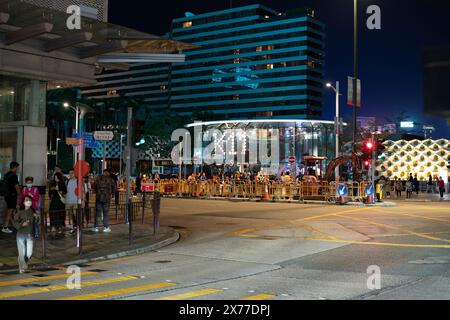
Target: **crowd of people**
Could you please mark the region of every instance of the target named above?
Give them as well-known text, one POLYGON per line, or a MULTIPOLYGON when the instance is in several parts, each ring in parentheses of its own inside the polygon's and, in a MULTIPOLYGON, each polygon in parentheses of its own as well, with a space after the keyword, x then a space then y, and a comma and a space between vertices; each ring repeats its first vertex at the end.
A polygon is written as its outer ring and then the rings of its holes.
MULTIPOLYGON (((412 172, 407 180, 403 180, 397 177, 393 179, 382 177, 375 182, 376 184, 377 195, 378 199, 383 198, 392 198, 395 193, 395 198, 400 199, 406 193, 406 199, 411 199, 414 192, 417 196, 421 191, 421 183, 416 174, 414 177, 412 172)), ((441 176, 433 181, 433 178, 430 174, 426 186, 426 193, 433 193, 438 192, 440 195, 440 199, 444 198, 445 191, 445 182, 441 176)))
MULTIPOLYGON (((93 232, 99 233, 100 219, 103 218, 103 232, 108 233, 112 231, 109 222, 109 209, 111 200, 117 190, 117 181, 107 168, 96 178, 91 174, 83 179, 80 185, 81 189, 79 193, 79 185, 74 169, 70 169, 68 178, 65 177, 60 167, 56 166, 54 171, 50 176, 47 187, 50 204, 48 208, 50 232, 49 236, 55 239, 61 238, 67 229, 67 218, 72 221, 69 229, 71 234, 75 233, 78 227, 90 227, 89 195, 91 191, 95 192, 95 210, 93 232), (80 207, 83 213, 84 221, 79 221, 78 214, 80 207)), ((20 166, 18 162, 11 162, 9 170, 0 182, 0 194, 6 202, 6 209, 3 219, 3 226, 1 231, 6 234, 16 233, 19 269, 20 273, 24 273, 28 268, 28 261, 32 258, 34 238, 39 237, 43 206, 43 193, 35 186, 33 177, 28 177, 24 179, 25 184, 21 186, 19 182, 17 171, 20 166)))

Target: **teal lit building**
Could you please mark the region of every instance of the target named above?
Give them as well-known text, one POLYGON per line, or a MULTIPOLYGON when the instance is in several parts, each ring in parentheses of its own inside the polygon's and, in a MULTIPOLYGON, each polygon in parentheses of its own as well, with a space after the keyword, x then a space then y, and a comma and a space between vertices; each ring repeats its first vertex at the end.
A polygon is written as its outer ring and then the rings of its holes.
POLYGON ((305 119, 317 119, 322 117, 322 102, 324 43, 324 25, 314 17, 314 10, 302 9, 286 13, 280 13, 261 5, 252 5, 238 8, 195 15, 187 13, 185 17, 173 20, 172 24, 171 37, 177 40, 198 45, 197 49, 186 52, 186 63, 174 64, 171 69, 169 89, 170 93, 170 109, 182 114, 188 114, 194 112, 208 112, 224 119, 256 119, 260 118, 305 119))
POLYGON ((211 114, 214 120, 247 119, 321 119, 324 57, 324 25, 316 18, 313 10, 302 9, 281 13, 261 5, 256 4, 237 8, 200 14, 185 13, 185 17, 173 19, 169 38, 198 46, 194 49, 185 51, 186 59, 185 63, 165 64, 141 64, 131 65, 128 71, 108 71, 97 77, 98 84, 93 87, 85 88, 83 94, 91 98, 112 98, 121 94, 127 96, 144 100, 152 110, 157 112, 169 109, 175 113, 187 116, 204 113, 211 114))

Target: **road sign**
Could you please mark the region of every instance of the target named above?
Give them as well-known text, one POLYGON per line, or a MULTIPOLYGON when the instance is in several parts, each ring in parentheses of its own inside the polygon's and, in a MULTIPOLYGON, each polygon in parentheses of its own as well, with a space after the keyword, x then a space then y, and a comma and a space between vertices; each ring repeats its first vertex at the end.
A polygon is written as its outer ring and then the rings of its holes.
POLYGON ((100 141, 110 141, 114 139, 114 133, 111 131, 96 131, 94 134, 94 139, 100 141))
POLYGON ((340 197, 344 197, 348 195, 348 191, 347 186, 342 184, 338 186, 338 193, 340 197))
POLYGON ((66 139, 66 144, 69 145, 76 145, 78 144, 78 140, 76 138, 72 138, 68 137, 66 139))
POLYGON ((295 163, 296 161, 296 157, 294 156, 290 156, 288 159, 289 163, 295 163))
POLYGON ((371 184, 367 186, 365 190, 365 194, 368 196, 374 196, 375 193, 374 186, 371 184))
MULTIPOLYGON (((353 106, 355 105, 354 100, 354 78, 352 77, 348 77, 348 93, 347 104, 351 106, 353 106)), ((361 107, 361 80, 359 79, 357 79, 357 101, 356 105, 357 107, 361 107)))
POLYGON ((75 163, 74 172, 77 178, 80 171, 81 168, 81 173, 82 177, 84 177, 88 174, 90 170, 90 166, 86 161, 82 160, 81 161, 77 161, 76 165, 75 163))

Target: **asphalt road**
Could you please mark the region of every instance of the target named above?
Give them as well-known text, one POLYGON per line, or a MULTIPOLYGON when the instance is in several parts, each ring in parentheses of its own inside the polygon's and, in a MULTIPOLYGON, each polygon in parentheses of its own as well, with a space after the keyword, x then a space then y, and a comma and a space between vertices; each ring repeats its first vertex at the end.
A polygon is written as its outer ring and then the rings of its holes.
POLYGON ((161 216, 162 224, 175 227, 182 235, 179 242, 156 252, 82 266, 81 290, 69 290, 65 284, 68 276, 64 267, 23 275, 0 275, 0 299, 219 299, 239 300, 244 299, 315 299, 450 299, 450 203, 402 203, 396 207, 362 207, 193 200, 163 199, 161 216), (370 265, 380 269, 380 288, 374 288, 367 285, 377 283, 368 272, 370 265))

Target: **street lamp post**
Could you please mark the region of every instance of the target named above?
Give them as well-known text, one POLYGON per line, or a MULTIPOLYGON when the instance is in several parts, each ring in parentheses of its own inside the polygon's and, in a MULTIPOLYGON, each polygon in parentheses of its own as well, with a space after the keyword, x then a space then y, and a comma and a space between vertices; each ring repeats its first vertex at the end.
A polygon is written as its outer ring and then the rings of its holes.
POLYGON ((58 165, 58 157, 59 145, 59 141, 61 141, 60 137, 59 139, 58 137, 56 140, 56 165, 58 165))
MULTIPOLYGON (((327 87, 332 89, 336 94, 336 105, 335 126, 335 156, 337 159, 340 155, 339 145, 340 125, 340 112, 339 107, 340 107, 339 103, 340 95, 340 85, 339 81, 336 81, 336 83, 335 87, 330 83, 325 84, 327 87)), ((339 170, 339 166, 337 166, 335 170, 336 181, 337 180, 338 180, 340 175, 339 170)))
MULTIPOLYGON (((79 132, 79 114, 80 114, 78 105, 77 104, 76 108, 72 106, 67 102, 64 102, 63 104, 64 108, 70 108, 75 111, 75 133, 78 134, 79 132)), ((73 152, 74 166, 77 161, 77 147, 73 147, 73 152)))
POLYGON ((119 172, 119 177, 122 178, 122 164, 123 148, 123 138, 126 136, 122 134, 120 136, 120 149, 119 153, 120 159, 119 167, 120 165, 119 172))

